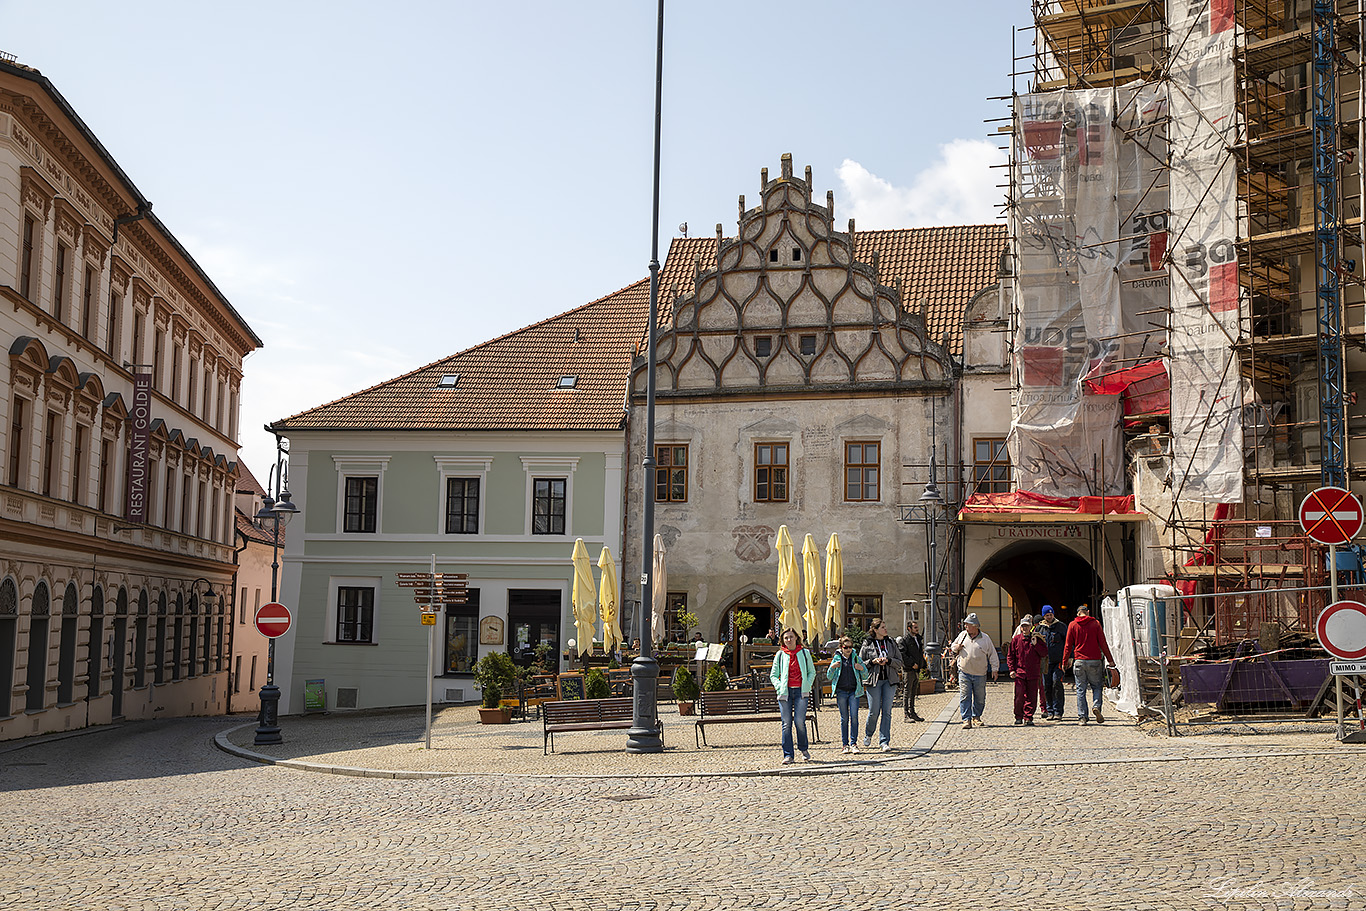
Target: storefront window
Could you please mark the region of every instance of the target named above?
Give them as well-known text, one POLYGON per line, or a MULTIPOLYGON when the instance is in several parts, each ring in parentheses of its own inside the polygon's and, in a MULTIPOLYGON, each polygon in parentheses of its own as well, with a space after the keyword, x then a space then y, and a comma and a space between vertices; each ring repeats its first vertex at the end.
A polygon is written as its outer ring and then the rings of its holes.
POLYGON ((477 589, 468 589, 467 594, 467 603, 459 605, 447 605, 445 619, 445 674, 472 674, 478 658, 478 637, 479 593, 477 589))

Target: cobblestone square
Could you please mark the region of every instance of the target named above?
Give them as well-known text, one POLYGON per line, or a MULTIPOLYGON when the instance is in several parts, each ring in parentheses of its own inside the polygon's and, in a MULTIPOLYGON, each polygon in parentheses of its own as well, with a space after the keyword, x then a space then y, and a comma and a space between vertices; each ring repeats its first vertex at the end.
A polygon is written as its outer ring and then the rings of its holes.
POLYGON ((799 904, 822 909, 1035 909, 1358 908, 1366 906, 1360 823, 1365 816, 1358 751, 1318 729, 1166 739, 1118 717, 1105 725, 1012 726, 1005 686, 992 687, 985 728, 959 729, 950 696, 927 697, 918 707, 941 726, 894 721, 892 754, 861 754, 849 763, 838 749, 838 713, 823 709, 815 763, 779 768, 776 725, 736 725, 711 748, 695 749, 690 721, 666 713, 666 754, 627 757, 621 732, 564 737, 556 754, 541 756, 539 723, 494 731, 471 723, 472 710, 448 710, 439 716, 431 752, 422 749, 420 711, 286 719, 278 758, 371 770, 370 775, 424 773, 414 778, 329 774, 255 762, 214 747, 214 737, 250 744, 247 717, 144 722, 7 747, 1 752, 0 907, 28 911, 107 909, 226 909, 777 908, 799 904))

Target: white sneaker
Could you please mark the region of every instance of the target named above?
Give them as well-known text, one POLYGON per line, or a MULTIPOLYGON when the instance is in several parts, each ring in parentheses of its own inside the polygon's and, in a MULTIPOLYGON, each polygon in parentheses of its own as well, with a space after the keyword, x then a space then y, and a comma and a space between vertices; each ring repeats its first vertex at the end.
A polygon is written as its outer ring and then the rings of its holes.
POLYGON ((845 746, 842 751, 843 754, 849 754, 851 753, 851 749, 849 746, 845 746))
POLYGON ((781 764, 784 765, 792 764, 794 760, 792 757, 787 757, 785 756, 782 760, 781 764))
POLYGON ((871 746, 871 736, 865 736, 863 740, 863 745, 866 749, 871 746))
POLYGON ((861 752, 856 744, 851 744, 849 748, 845 751, 854 754, 861 752))
POLYGON ((890 744, 882 744, 880 747, 880 751, 885 753, 891 750, 890 744))
POLYGON ((805 751, 801 752, 802 762, 811 762, 812 758, 809 752, 805 751))

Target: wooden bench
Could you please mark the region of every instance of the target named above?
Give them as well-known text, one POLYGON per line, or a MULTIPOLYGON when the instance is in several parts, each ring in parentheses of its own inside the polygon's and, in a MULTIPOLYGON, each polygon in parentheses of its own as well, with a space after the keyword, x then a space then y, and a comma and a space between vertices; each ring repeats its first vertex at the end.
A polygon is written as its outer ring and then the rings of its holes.
MULTIPOLYGON (((633 698, 615 698, 550 701, 540 705, 544 727, 543 754, 547 754, 552 747, 554 733, 619 729, 630 729, 633 725, 633 698)), ((656 725, 662 737, 662 723, 656 719, 656 725)))
MULTIPOLYGON (((706 745, 705 727, 710 724, 781 722, 781 715, 775 690, 766 686, 756 690, 731 690, 702 692, 698 701, 699 716, 695 724, 695 739, 700 741, 699 745, 706 745)), ((814 729, 814 742, 820 742, 818 720, 815 711, 807 711, 805 722, 814 729)))

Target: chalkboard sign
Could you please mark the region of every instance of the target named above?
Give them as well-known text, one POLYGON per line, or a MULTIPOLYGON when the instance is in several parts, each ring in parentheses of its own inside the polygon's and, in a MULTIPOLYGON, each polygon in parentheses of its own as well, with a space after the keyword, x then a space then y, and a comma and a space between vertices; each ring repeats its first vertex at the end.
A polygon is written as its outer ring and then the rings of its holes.
POLYGON ((581 700, 586 698, 586 687, 585 680, 582 674, 577 672, 564 672, 559 675, 557 683, 557 690, 559 699, 564 700, 576 699, 581 700))

